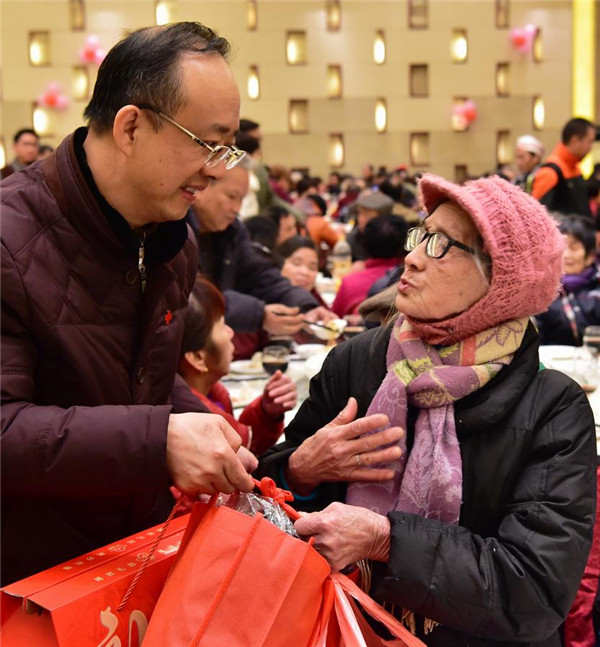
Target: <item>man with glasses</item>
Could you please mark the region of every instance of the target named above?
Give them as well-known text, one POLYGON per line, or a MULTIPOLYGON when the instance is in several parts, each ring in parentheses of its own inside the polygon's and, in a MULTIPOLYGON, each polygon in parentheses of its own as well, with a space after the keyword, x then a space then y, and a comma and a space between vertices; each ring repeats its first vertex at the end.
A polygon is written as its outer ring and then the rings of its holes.
POLYGON ((178 23, 136 31, 115 46, 102 63, 92 98, 84 113, 90 124, 68 136, 52 157, 9 178, 2 185, 2 492, 3 496, 2 581, 8 583, 163 521, 173 505, 170 484, 189 494, 252 489, 252 483, 237 454, 240 439, 222 417, 190 412, 191 395, 175 377, 185 309, 198 266, 196 244, 183 218, 199 192, 218 180, 244 156, 232 144, 239 120, 239 94, 226 60, 229 44, 200 23, 178 23))

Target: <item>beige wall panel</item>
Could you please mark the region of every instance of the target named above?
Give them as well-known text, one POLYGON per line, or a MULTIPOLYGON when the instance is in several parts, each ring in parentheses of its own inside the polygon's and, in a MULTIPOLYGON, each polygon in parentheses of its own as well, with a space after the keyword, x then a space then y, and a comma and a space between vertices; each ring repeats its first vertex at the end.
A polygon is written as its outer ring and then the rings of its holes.
MULTIPOLYGON (((430 0, 429 5, 429 28, 425 30, 409 30, 407 0, 342 0, 340 32, 326 31, 324 0, 258 0, 258 30, 246 30, 246 0, 173 0, 174 20, 199 20, 216 29, 232 43, 231 66, 242 96, 242 116, 253 118, 263 124, 265 160, 312 168, 313 172, 327 173, 327 133, 344 132, 347 170, 358 171, 365 162, 392 165, 408 161, 409 132, 430 132, 431 170, 452 176, 455 164, 468 164, 470 173, 490 171, 495 163, 496 132, 507 128, 515 138, 524 132, 533 132, 550 148, 557 142, 561 126, 571 115, 571 0, 513 0, 510 4, 510 27, 535 24, 543 30, 545 61, 536 65, 530 53, 522 55, 513 48, 509 39, 510 29, 495 29, 494 0, 430 0), (465 95, 477 102, 479 117, 467 133, 453 133, 450 122, 453 97, 465 95), (302 66, 288 66, 285 60, 285 32, 296 29, 307 30, 308 62, 302 66), (288 104, 290 99, 309 99, 310 132, 305 135, 288 135, 288 104), (410 63, 429 64, 429 98, 410 98, 408 76, 410 63), (453 27, 467 29, 469 50, 467 63, 454 65, 450 60, 450 35, 453 27), (326 98, 326 64, 342 65, 343 99, 330 100, 326 98), (500 60, 510 63, 510 97, 496 98, 495 67, 500 60), (546 127, 541 133, 532 131, 531 106, 533 94, 543 95, 546 108, 546 127), (376 98, 385 97, 388 108, 388 133, 375 134, 373 112, 376 98), (246 78, 249 65, 258 65, 261 85, 260 99, 251 102, 246 96, 246 78), (377 28, 386 32, 387 60, 382 66, 373 63, 373 39, 377 28)), ((59 81, 69 93, 72 66, 78 64, 77 53, 89 32, 98 35, 106 50, 122 37, 123 31, 154 24, 154 0, 86 0, 86 32, 70 32, 67 0, 0 0, 3 106, 1 131, 7 141, 17 128, 30 125, 30 106, 49 80, 59 81), (37 29, 52 30, 53 62, 52 68, 33 68, 28 63, 27 32, 37 29)), ((80 123, 84 102, 72 102, 64 113, 51 113, 51 123, 57 137, 45 139, 55 143, 80 123)), ((90 76, 93 82, 97 68, 92 67, 90 76)))

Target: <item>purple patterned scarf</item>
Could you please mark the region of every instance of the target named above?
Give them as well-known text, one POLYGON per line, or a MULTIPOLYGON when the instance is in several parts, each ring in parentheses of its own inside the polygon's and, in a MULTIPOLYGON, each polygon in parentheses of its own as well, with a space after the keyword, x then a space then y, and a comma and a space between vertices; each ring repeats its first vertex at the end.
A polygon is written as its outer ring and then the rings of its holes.
POLYGON ((412 451, 407 458, 405 437, 400 442, 403 456, 390 466, 395 470, 395 478, 386 482, 356 482, 349 485, 346 503, 366 507, 384 515, 391 510, 398 510, 449 523, 458 523, 462 493, 462 465, 454 418, 454 402, 479 389, 497 374, 504 365, 508 365, 522 342, 528 322, 527 318, 508 321, 451 346, 443 347, 430 346, 419 337, 407 320, 400 316, 394 326, 387 351, 387 373, 368 409, 367 414, 382 413, 387 415, 391 426, 399 426, 406 429, 407 407, 418 408, 412 451))

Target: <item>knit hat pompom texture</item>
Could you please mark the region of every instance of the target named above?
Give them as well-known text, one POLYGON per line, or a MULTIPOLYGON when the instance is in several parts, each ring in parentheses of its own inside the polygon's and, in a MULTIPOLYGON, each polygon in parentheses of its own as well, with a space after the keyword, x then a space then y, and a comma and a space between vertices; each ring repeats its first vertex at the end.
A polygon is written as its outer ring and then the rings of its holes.
POLYGON ((430 215, 441 202, 448 201, 455 202, 471 216, 484 242, 484 252, 490 256, 492 263, 490 287, 487 293, 466 311, 444 321, 428 323, 407 318, 429 343, 449 345, 509 320, 533 315, 545 311, 559 293, 564 241, 556 223, 540 203, 518 187, 496 176, 479 179, 458 185, 432 174, 424 174, 420 182, 425 208, 430 215))

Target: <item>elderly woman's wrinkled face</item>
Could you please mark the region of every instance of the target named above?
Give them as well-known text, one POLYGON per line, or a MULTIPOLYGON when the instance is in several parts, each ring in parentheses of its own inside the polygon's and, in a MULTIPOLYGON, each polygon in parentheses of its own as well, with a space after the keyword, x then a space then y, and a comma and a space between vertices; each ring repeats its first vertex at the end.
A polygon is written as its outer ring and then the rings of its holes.
MULTIPOLYGON (((425 240, 412 251, 405 257, 405 269, 399 282, 395 305, 400 312, 416 319, 427 321, 445 320, 466 310, 484 296, 488 289, 488 282, 481 270, 477 265, 473 255, 455 246, 451 247, 443 257, 438 259, 427 257, 425 240)), ((474 223, 469 215, 455 203, 443 202, 424 222, 424 227, 429 232, 440 232, 452 239, 471 247, 477 247, 479 236, 474 223)))

